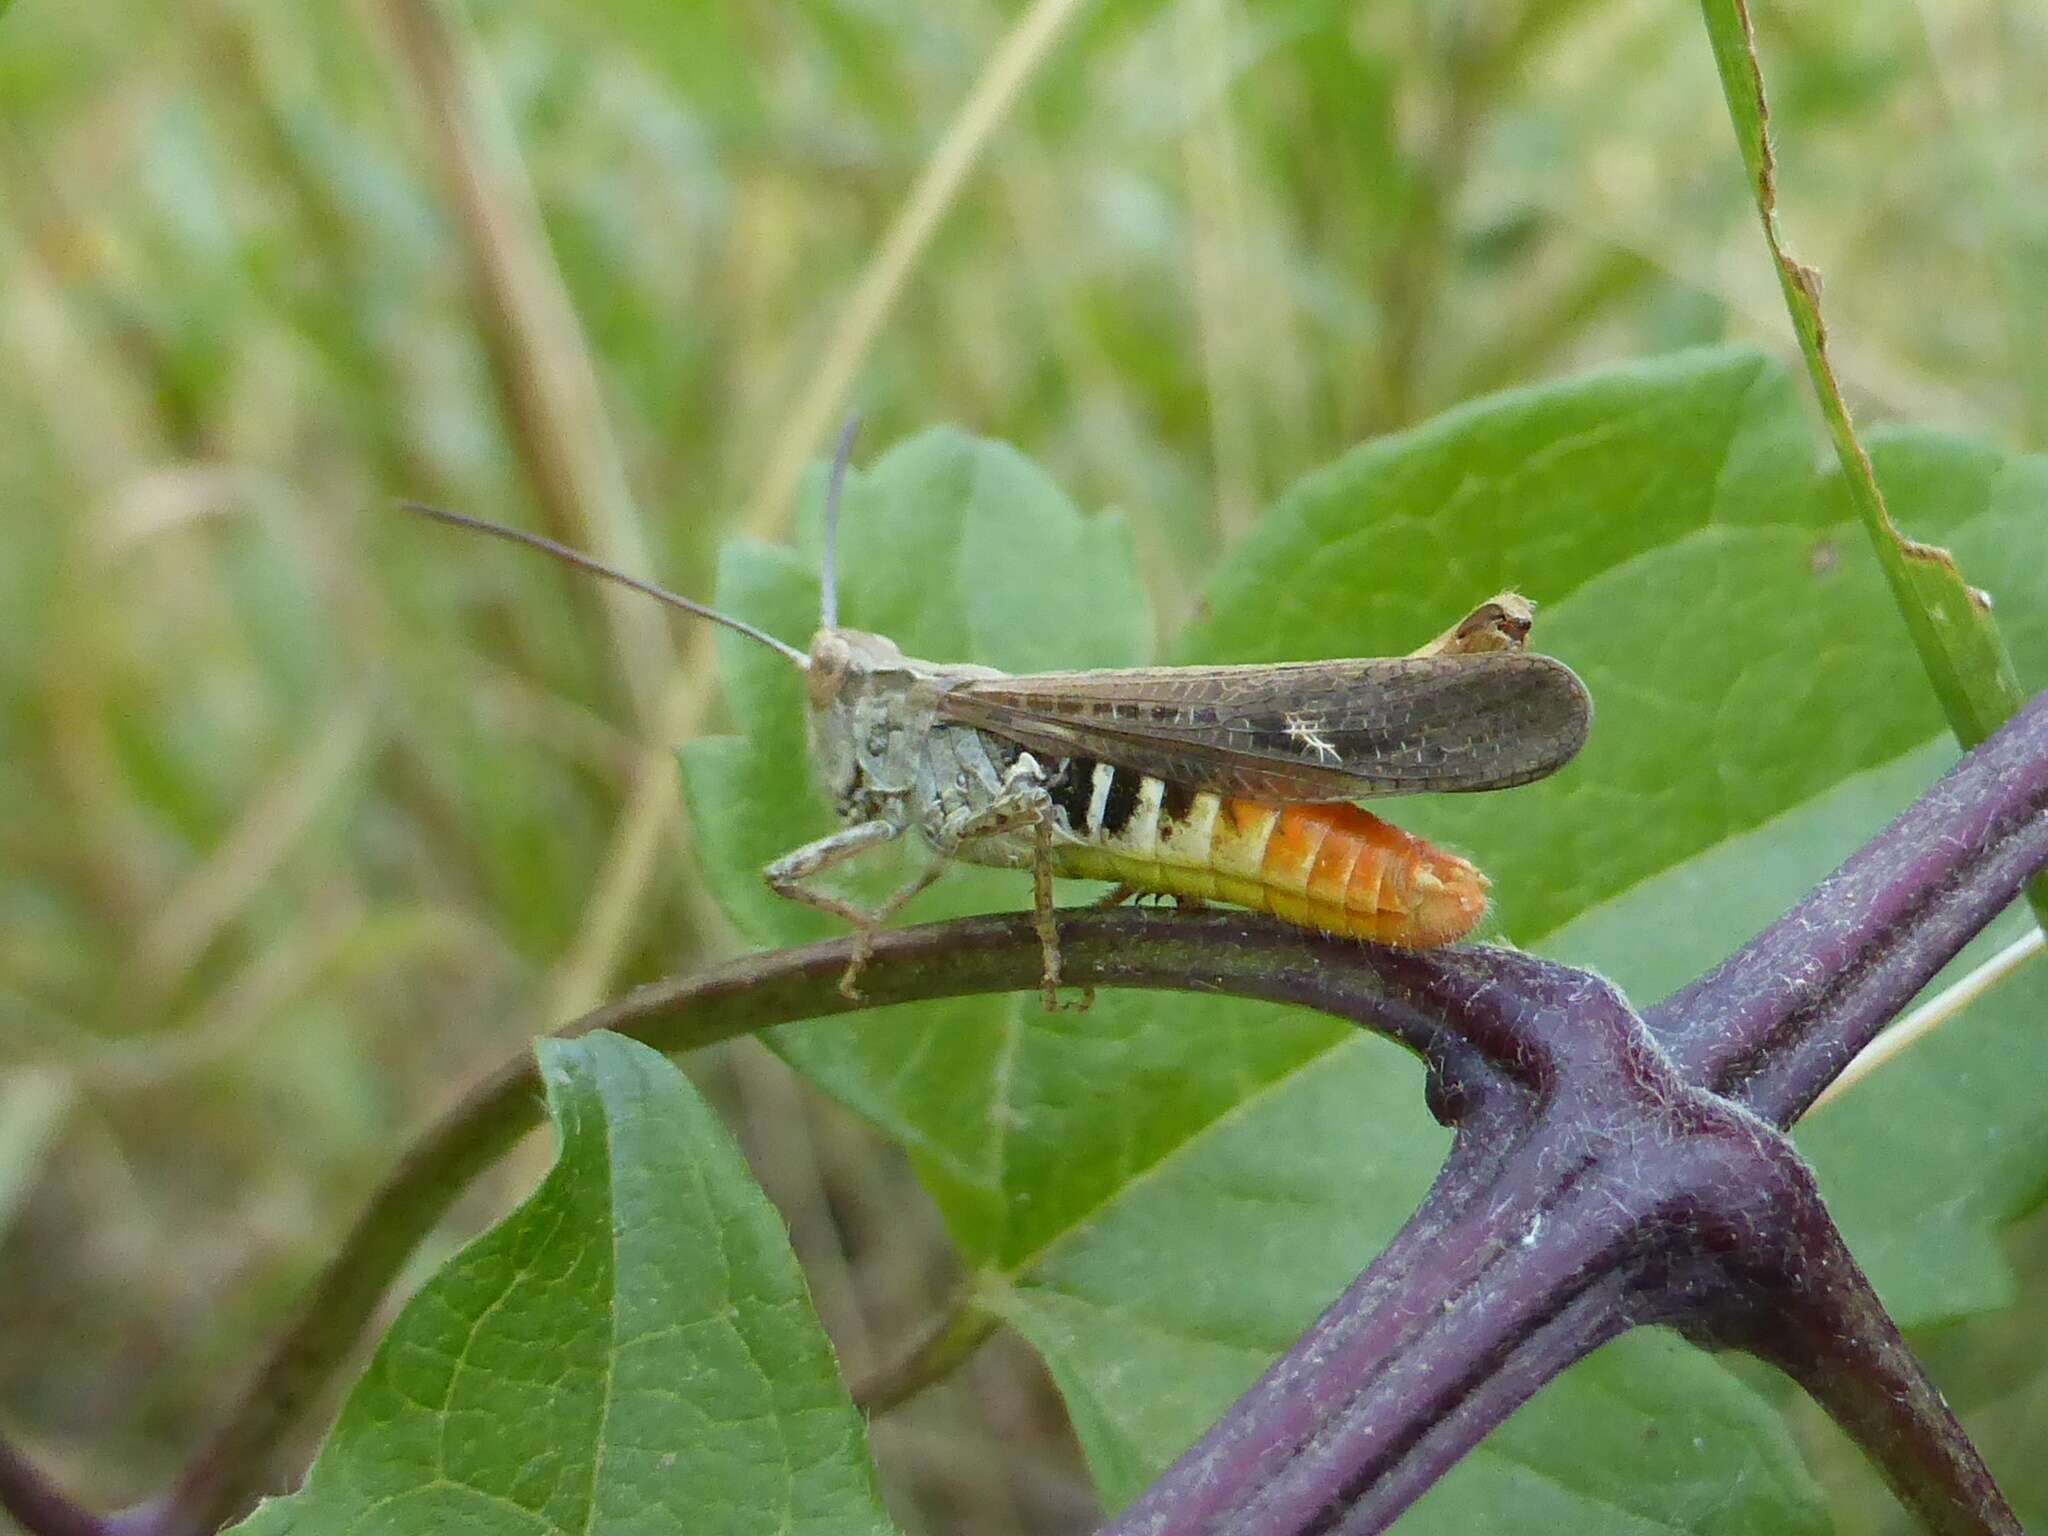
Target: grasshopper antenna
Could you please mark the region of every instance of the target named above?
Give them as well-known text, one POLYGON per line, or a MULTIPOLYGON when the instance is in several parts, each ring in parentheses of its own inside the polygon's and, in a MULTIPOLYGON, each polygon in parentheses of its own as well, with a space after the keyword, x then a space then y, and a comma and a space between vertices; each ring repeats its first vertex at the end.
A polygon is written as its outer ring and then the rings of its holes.
POLYGON ((823 546, 821 570, 821 629, 837 629, 836 559, 838 514, 843 486, 860 420, 858 413, 849 415, 840 432, 826 492, 823 523, 823 546))
POLYGON ((712 621, 751 638, 779 652, 806 671, 810 660, 804 652, 741 620, 627 574, 574 549, 543 536, 417 502, 403 500, 397 504, 405 510, 468 531, 489 535, 536 549, 568 565, 653 598, 672 607, 712 621))

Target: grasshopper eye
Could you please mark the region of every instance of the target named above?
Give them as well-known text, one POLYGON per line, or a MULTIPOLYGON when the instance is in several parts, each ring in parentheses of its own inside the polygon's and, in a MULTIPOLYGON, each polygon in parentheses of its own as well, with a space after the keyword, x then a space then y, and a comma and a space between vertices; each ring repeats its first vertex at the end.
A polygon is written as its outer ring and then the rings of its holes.
POLYGON ((880 756, 886 751, 888 742, 886 733, 880 730, 874 730, 867 735, 865 745, 869 755, 880 756))

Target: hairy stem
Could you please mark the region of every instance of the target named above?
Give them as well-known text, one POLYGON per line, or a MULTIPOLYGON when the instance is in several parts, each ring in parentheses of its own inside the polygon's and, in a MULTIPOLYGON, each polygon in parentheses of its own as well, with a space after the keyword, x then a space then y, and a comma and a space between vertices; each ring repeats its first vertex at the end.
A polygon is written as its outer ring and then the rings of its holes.
POLYGON ((2048 859, 2048 691, 2034 698, 1788 913, 1713 971, 1650 1009, 1645 1019, 1687 1078, 1739 1095, 1759 1114, 1781 1126, 1791 1124, 1927 981, 2019 893, 2048 859))
POLYGON ((0 1437, 0 1509, 33 1536, 111 1536, 113 1528, 110 1523, 78 1506, 14 1445, 0 1437))

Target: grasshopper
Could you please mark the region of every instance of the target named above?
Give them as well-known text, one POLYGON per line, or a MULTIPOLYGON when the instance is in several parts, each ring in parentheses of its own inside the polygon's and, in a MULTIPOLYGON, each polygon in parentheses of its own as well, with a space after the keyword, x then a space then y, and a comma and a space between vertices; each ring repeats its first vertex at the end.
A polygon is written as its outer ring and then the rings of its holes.
POLYGON ((1046 1008, 1058 1009, 1061 973, 1053 894, 1055 876, 1112 881, 1108 904, 1145 894, 1247 907, 1308 928, 1416 949, 1457 941, 1484 913, 1488 881, 1474 865, 1384 822, 1351 802, 1371 796, 1510 788, 1551 774, 1576 755, 1591 727, 1590 695, 1564 663, 1522 649, 1534 608, 1515 593, 1500 594, 1411 656, 1264 665, 1088 670, 1013 676, 986 667, 915 660, 883 636, 839 626, 836 584, 837 509, 850 450, 850 428, 835 460, 826 498, 820 625, 807 653, 720 611, 639 580, 541 536, 410 502, 408 508, 461 528, 511 540, 741 633, 783 655, 806 674, 812 765, 844 826, 768 864, 762 876, 778 895, 837 915, 855 928, 857 944, 839 989, 853 1001, 878 930, 955 861, 1030 871, 1046 1008), (922 872, 870 909, 816 887, 820 874, 916 831, 933 855, 922 872))

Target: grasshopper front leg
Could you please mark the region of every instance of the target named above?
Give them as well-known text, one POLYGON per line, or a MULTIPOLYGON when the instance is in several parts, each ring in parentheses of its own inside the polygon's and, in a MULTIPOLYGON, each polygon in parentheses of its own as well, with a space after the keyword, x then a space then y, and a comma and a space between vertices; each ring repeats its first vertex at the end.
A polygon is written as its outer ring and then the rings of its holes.
POLYGON ((903 829, 895 823, 881 818, 855 824, 790 852, 763 869, 764 881, 780 896, 839 916, 855 929, 855 950, 839 983, 839 991, 851 1001, 861 1001, 858 978, 870 958, 876 934, 905 903, 936 880, 944 866, 936 861, 920 875, 897 890, 871 911, 803 883, 827 869, 846 862, 899 837, 903 829))

